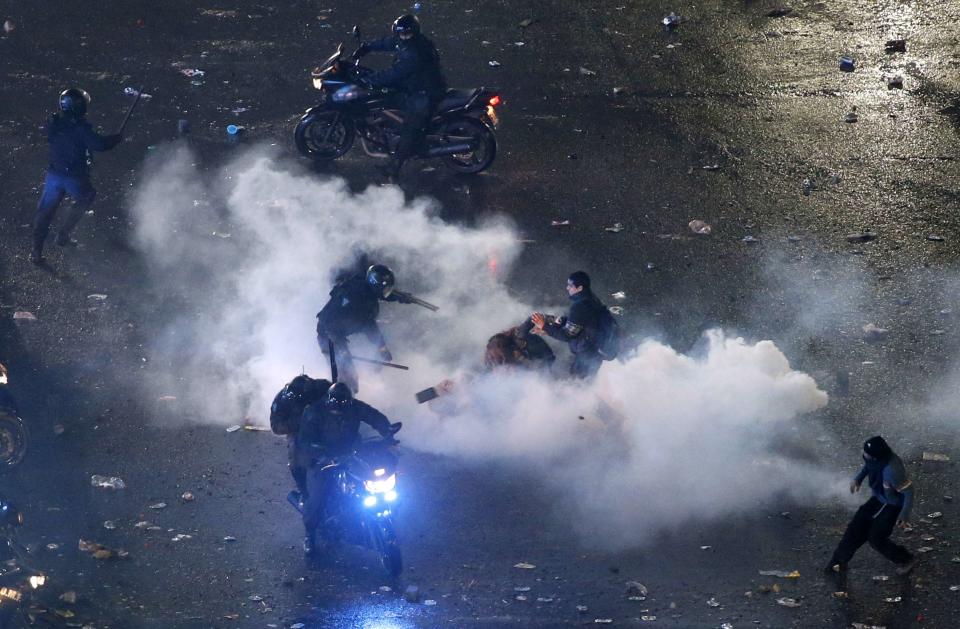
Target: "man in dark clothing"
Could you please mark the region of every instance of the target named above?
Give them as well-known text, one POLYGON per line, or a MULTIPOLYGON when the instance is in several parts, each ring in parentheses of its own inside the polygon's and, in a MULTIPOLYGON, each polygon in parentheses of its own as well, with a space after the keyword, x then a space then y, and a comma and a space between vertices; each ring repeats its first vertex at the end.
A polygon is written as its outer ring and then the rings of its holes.
POLYGON ((317 335, 321 351, 326 355, 329 351, 329 342, 333 342, 340 382, 346 382, 355 393, 359 391, 358 377, 350 355, 348 336, 362 332, 376 346, 382 360, 389 362, 392 357, 377 322, 380 300, 403 303, 411 303, 409 299, 394 293, 395 277, 392 271, 384 265, 375 264, 368 268, 365 276, 354 276, 337 283, 330 293, 330 299, 318 314, 317 335))
POLYGON ((357 52, 360 57, 371 51, 395 52, 394 61, 391 67, 370 76, 367 80, 371 87, 398 89, 403 97, 404 118, 399 144, 393 156, 388 172, 396 178, 405 161, 417 151, 425 136, 430 119, 446 90, 446 83, 440 67, 439 54, 433 42, 421 33, 419 21, 414 15, 403 15, 392 24, 393 35, 361 44, 357 52))
POLYGON ((94 200, 96 193, 89 179, 88 159, 90 151, 107 151, 116 146, 121 140, 120 134, 103 136, 95 132, 85 117, 90 98, 85 91, 75 88, 71 88, 62 92, 59 99, 60 113, 51 116, 47 130, 50 149, 50 159, 43 190, 34 219, 33 232, 33 245, 30 258, 34 264, 42 264, 42 250, 55 214, 66 193, 74 199, 74 206, 57 234, 56 243, 61 246, 70 246, 76 243, 70 239, 70 234, 94 200))
POLYGON ((589 275, 582 271, 576 271, 568 277, 566 289, 572 303, 568 316, 558 318, 548 317, 541 313, 533 313, 526 327, 536 334, 545 334, 555 339, 568 343, 574 359, 569 372, 576 378, 587 378, 595 375, 603 361, 597 342, 599 334, 599 327, 602 311, 607 307, 591 292, 589 275))
POLYGON ((287 436, 288 464, 299 494, 299 502, 303 502, 306 495, 306 478, 309 462, 305 460, 297 444, 297 439, 300 428, 302 414, 307 406, 323 399, 331 385, 330 381, 325 379, 313 379, 305 375, 299 375, 283 387, 275 397, 271 406, 270 423, 273 433, 287 436))
POLYGON ((891 449, 882 437, 876 436, 865 441, 863 449, 864 466, 850 483, 851 494, 859 491, 863 480, 867 479, 873 495, 867 502, 860 507, 851 521, 825 569, 827 573, 844 573, 855 552, 866 542, 885 557, 898 565, 897 574, 907 575, 915 567, 915 560, 912 554, 903 547, 889 540, 895 526, 907 528, 913 501, 912 483, 908 478, 902 461, 891 449))
POLYGON ((303 512, 303 521, 305 529, 304 552, 312 555, 316 546, 316 529, 324 520, 329 494, 329 484, 333 479, 326 468, 337 457, 349 454, 357 443, 361 421, 369 425, 385 438, 391 437, 400 425, 392 426, 387 417, 371 406, 354 398, 350 388, 340 381, 331 386, 323 400, 309 405, 304 411, 297 440, 304 459, 310 462, 307 478, 307 497, 303 512))

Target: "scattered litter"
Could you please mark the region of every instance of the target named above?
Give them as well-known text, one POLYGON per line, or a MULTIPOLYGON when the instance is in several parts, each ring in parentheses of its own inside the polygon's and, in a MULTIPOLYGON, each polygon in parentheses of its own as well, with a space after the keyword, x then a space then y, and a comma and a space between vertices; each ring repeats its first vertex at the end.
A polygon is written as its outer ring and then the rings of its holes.
POLYGON ((578 605, 577 604, 576 609, 578 612, 583 613, 588 611, 588 607, 584 605, 578 605))
POLYGON ((934 550, 934 547, 924 546, 919 548, 918 548, 916 552, 921 554, 925 554, 930 552, 934 550))
POLYGON ((248 600, 255 602, 259 602, 263 601, 263 597, 259 595, 249 595, 248 600))
POLYGON ((706 551, 704 550, 709 550, 713 547, 709 545, 702 545, 701 547, 700 545, 700 549, 706 551))
POLYGON ((719 164, 713 164, 701 166, 702 170, 709 171, 716 171, 720 169, 720 168, 719 164))
POLYGON ((103 527, 108 530, 115 530, 117 527, 115 522, 111 520, 107 520, 103 522, 103 527))
POLYGON ((36 321, 37 317, 32 313, 28 311, 16 311, 13 315, 13 320, 27 320, 36 321))
POLYGON ((612 90, 613 96, 617 96, 625 92, 626 88, 618 86, 614 86, 612 90))
POLYGON ((298 623, 291 624, 289 629, 305 629, 305 624, 303 623, 298 623))
POLYGON ((225 18, 235 18, 239 15, 236 10, 207 9, 202 9, 200 12, 201 15, 218 17, 225 18))
POLYGON ((129 86, 124 89, 123 93, 128 96, 136 97, 139 96, 141 100, 147 100, 152 99, 152 95, 144 92, 141 92, 134 88, 129 86))
POLYGON ((630 601, 637 602, 642 602, 647 600, 647 596, 628 596, 628 600, 630 601))
POLYGON ((167 507, 167 504, 163 502, 159 502, 152 505, 149 505, 148 508, 154 510, 158 510, 163 509, 167 507))
POLYGON ((721 624, 720 629, 734 629, 734 627, 732 623, 726 622, 721 624))
POLYGON ((874 342, 881 341, 887 338, 889 331, 889 329, 881 328, 871 323, 868 323, 862 327, 864 335, 864 339, 869 342, 874 342))
POLYGON ((943 516, 942 512, 937 511, 927 515, 927 517, 931 519, 935 519, 939 518, 943 516))
POLYGON ((721 605, 715 598, 711 598, 706 601, 706 603, 709 607, 716 608, 721 606, 721 605))
POLYGON ((899 603, 903 600, 901 596, 896 596, 894 597, 887 597, 883 600, 888 603, 899 603))
POLYGON ((922 455, 922 460, 927 461, 939 461, 946 462, 950 461, 950 457, 948 455, 939 453, 928 452, 924 451, 922 455))
POLYGON ((783 578, 800 578, 800 574, 798 570, 789 571, 781 570, 761 570, 758 575, 765 576, 771 576, 783 578))
POLYGON ((627 299, 626 298, 626 293, 623 291, 619 291, 612 294, 611 295, 614 299, 621 300, 627 299))
POLYGON ((46 546, 47 550, 52 551, 59 549, 59 544, 55 543, 48 543, 46 546))
POLYGON ((98 301, 104 301, 109 297, 105 294, 91 294, 87 296, 87 299, 98 301))
POLYGON ((846 72, 853 72, 855 69, 855 62, 853 58, 849 56, 844 56, 840 58, 839 65, 840 70, 846 72))
POLYGON ((787 238, 788 242, 799 242, 803 240, 802 237, 794 235, 789 235, 787 238))
POLYGON ((552 603, 555 599, 551 597, 539 597, 536 599, 538 603, 552 603))
POLYGON ((613 619, 605 618, 595 618, 593 622, 596 624, 611 624, 613 623, 613 619))
POLYGON ((226 432, 231 433, 241 430, 242 426, 238 425, 232 425, 226 429, 226 432))
POLYGON ((889 581, 890 577, 886 575, 876 575, 871 578, 875 582, 884 582, 889 581))
POLYGON ((124 489, 126 486, 123 480, 118 477, 110 477, 98 475, 91 475, 91 486, 117 490, 124 489))
POLYGON ((906 53, 906 40, 902 39, 895 39, 893 40, 888 40, 885 44, 885 52, 890 53, 906 53))
POLYGON ((434 606, 437 604, 436 600, 431 599, 427 599, 422 603, 426 606, 434 606))
POLYGON ((885 626, 874 625, 870 625, 863 623, 858 623, 856 622, 851 624, 851 629, 886 629, 885 626))
POLYGON ((858 115, 854 112, 850 112, 845 115, 844 120, 847 123, 854 123, 858 122, 858 115))
POLYGON ((157 402, 162 403, 172 402, 177 400, 177 396, 167 395, 163 395, 165 396, 160 396, 157 400, 157 402))
POLYGON ((709 224, 702 220, 696 219, 689 222, 688 226, 691 231, 696 234, 701 235, 708 235, 712 232, 712 228, 709 224))
POLYGON ((613 225, 609 227, 604 227, 605 231, 614 233, 618 233, 624 230, 623 225, 618 222, 613 225))
POLYGON ((495 60, 492 60, 487 63, 491 67, 496 68, 501 66, 501 63, 495 60))
POLYGON ((743 242, 747 244, 754 244, 760 242, 760 240, 750 235, 743 237, 742 242, 743 242))
POLYGON ((181 495, 181 499, 186 502, 191 502, 195 500, 195 496, 192 492, 188 491, 186 491, 181 495))
POLYGON ((85 540, 80 539, 78 543, 78 547, 81 552, 85 552, 91 554, 95 559, 104 560, 114 558, 125 558, 130 555, 126 550, 112 549, 103 545, 85 540))
POLYGON ((212 235, 223 239, 227 239, 231 238, 231 233, 213 231, 212 235))
POLYGON ((65 603, 70 604, 76 604, 78 597, 76 591, 71 590, 65 592, 59 596, 59 600, 65 603))
POLYGON ((387 593, 392 592, 392 588, 389 586, 381 586, 377 589, 381 592, 387 593))
POLYGON ((177 534, 170 540, 173 542, 179 542, 179 541, 192 539, 192 536, 188 534, 177 534))
POLYGON ((877 234, 873 232, 864 232, 860 233, 854 233, 846 235, 846 240, 850 243, 862 243, 871 241, 877 239, 877 234))
POLYGON ((837 599, 847 599, 850 597, 849 596, 848 592, 844 591, 835 591, 837 592, 833 592, 832 596, 837 599))
POLYGON ((186 68, 181 70, 180 73, 185 76, 190 78, 197 77, 202 77, 205 75, 205 71, 197 69, 186 68))
POLYGON ((15 30, 16 26, 12 21, 8 20, 6 20, 3 25, 4 32, 8 34, 15 30))
POLYGON ((630 595, 639 596, 646 596, 648 593, 646 586, 641 583, 634 581, 627 581, 626 584, 626 593, 630 595))
POLYGON ((644 615, 640 617, 642 621, 652 622, 657 620, 657 617, 654 615, 644 615))
POLYGON ((777 598, 776 601, 779 605, 791 608, 797 608, 801 606, 801 603, 795 599, 788 597, 777 598))
POLYGON ((579 69, 580 74, 586 76, 593 76, 597 74, 597 72, 581 66, 579 69))
POLYGON ((405 588, 404 594, 404 599, 411 603, 415 603, 419 602, 420 592, 418 586, 414 585, 410 585, 405 588))
POLYGON ((269 432, 271 431, 270 427, 251 424, 244 424, 243 429, 247 431, 260 432, 269 432))
POLYGON ((551 226, 557 227, 558 226, 568 226, 571 224, 569 220, 555 220, 551 221, 551 226))
POLYGON ((675 29, 679 26, 681 19, 675 13, 671 12, 670 14, 664 17, 661 21, 666 31, 671 31, 675 29))
POLYGON ((945 240, 944 237, 935 234, 931 234, 926 237, 927 240, 937 242, 942 242, 945 240))
POLYGON ((532 25, 535 21, 535 20, 531 18, 528 18, 523 20, 519 23, 519 27, 524 28, 526 28, 532 25))
POLYGON ((793 8, 784 6, 772 9, 767 12, 767 17, 776 18, 780 18, 785 17, 789 15, 793 12, 793 8))
POLYGON ((523 602, 528 600, 528 597, 524 595, 517 595, 513 598, 515 598, 515 600, 523 602))
POLYGON ((228 543, 237 541, 237 538, 233 536, 228 535, 223 538, 223 541, 228 543))
POLYGON ((152 526, 150 522, 146 521, 137 521, 139 522, 135 523, 134 528, 139 529, 145 529, 151 526, 152 526))
POLYGON ((809 196, 813 190, 817 189, 815 181, 809 178, 805 178, 802 182, 801 186, 802 190, 804 196, 809 196))
POLYGON ((887 84, 888 90, 899 89, 904 89, 904 81, 902 76, 895 76, 887 79, 887 84))
POLYGON ((60 435, 64 433, 65 431, 65 426, 61 424, 55 424, 53 427, 53 431, 55 435, 60 435))
POLYGON ((521 563, 518 563, 513 566, 514 568, 523 569, 534 569, 537 567, 533 564, 532 564, 524 562, 519 562, 521 563))
POLYGON ((622 315, 624 312, 624 308, 620 306, 611 306, 608 308, 611 313, 615 315, 622 315))
POLYGON ((960 585, 954 585, 949 587, 949 590, 955 592, 960 591, 960 585))

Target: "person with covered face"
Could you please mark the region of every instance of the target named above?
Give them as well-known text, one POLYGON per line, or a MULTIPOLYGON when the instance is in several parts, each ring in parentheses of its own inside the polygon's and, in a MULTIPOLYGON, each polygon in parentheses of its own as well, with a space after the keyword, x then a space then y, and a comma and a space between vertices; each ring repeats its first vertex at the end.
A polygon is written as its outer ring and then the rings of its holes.
POLYGON ((307 496, 303 511, 303 521, 305 529, 304 552, 309 555, 315 553, 317 528, 323 521, 330 488, 330 475, 326 473, 325 466, 336 457, 349 454, 356 445, 360 437, 359 430, 361 423, 366 423, 386 439, 391 439, 400 425, 391 423, 386 416, 368 404, 354 398, 352 391, 345 383, 337 382, 331 386, 322 400, 309 405, 304 411, 297 440, 301 460, 309 461, 309 470, 307 474, 307 496))
POLYGON ((405 295, 394 294, 395 275, 389 268, 381 264, 374 264, 367 269, 366 274, 348 277, 337 283, 331 291, 328 302, 317 315, 318 322, 316 330, 319 345, 322 352, 327 355, 332 340, 340 381, 346 383, 355 394, 359 391, 358 377, 349 349, 349 336, 362 332, 372 344, 377 347, 380 358, 389 363, 392 357, 377 321, 380 301, 412 303, 405 295))
POLYGON ((297 443, 302 415, 307 406, 323 399, 331 385, 331 381, 324 379, 314 379, 304 374, 296 377, 284 386, 275 397, 271 406, 270 423, 273 433, 287 436, 288 465, 297 489, 299 501, 304 502, 306 495, 306 478, 309 465, 297 443))
POLYGON ((484 357, 484 365, 487 370, 492 370, 499 367, 518 367, 534 370, 543 369, 549 371, 556 358, 554 353, 547 343, 540 337, 531 333, 528 326, 521 325, 510 328, 494 335, 488 340, 484 357))
POLYGON ((828 574, 836 572, 843 573, 856 552, 864 543, 868 543, 878 552, 899 566, 896 571, 900 575, 907 575, 915 566, 914 556, 905 548, 895 543, 889 539, 895 527, 908 528, 914 496, 914 490, 901 460, 881 436, 875 436, 865 442, 863 448, 864 465, 850 484, 850 493, 857 493, 866 479, 873 496, 859 508, 851 521, 825 569, 828 574))

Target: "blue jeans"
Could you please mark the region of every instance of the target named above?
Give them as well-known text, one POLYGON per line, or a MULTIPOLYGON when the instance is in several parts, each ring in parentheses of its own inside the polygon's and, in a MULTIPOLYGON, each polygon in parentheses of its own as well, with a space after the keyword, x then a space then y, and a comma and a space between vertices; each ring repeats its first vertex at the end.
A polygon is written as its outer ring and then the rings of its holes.
POLYGON ((66 193, 74 199, 74 205, 60 229, 60 239, 66 239, 71 231, 81 219, 96 197, 96 192, 87 176, 70 177, 48 171, 45 178, 44 187, 34 219, 33 231, 34 247, 38 249, 42 248, 57 210, 66 193))

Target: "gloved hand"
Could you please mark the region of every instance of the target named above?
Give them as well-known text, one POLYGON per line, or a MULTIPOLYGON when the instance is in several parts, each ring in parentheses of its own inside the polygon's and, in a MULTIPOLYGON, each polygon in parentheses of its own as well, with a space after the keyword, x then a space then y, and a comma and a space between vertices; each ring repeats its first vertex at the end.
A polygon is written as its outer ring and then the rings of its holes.
POLYGON ((393 358, 392 354, 386 346, 381 346, 379 349, 379 354, 381 358, 384 362, 392 362, 393 358))
POLYGON ((397 297, 397 301, 402 304, 408 304, 413 303, 410 295, 398 291, 394 291, 397 297))

